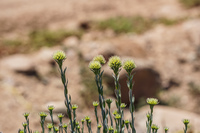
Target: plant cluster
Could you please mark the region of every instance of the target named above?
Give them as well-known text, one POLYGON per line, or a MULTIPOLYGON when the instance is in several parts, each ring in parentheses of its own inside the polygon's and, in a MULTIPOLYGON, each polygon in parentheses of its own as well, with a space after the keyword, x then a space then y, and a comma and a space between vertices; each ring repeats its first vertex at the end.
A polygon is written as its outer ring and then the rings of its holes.
MULTIPOLYGON (((99 133, 103 132, 104 133, 125 133, 123 132, 132 133, 136 133, 135 124, 135 118, 134 114, 135 110, 134 103, 134 96, 132 91, 133 87, 133 75, 134 77, 133 71, 136 67, 136 66, 133 60, 127 60, 122 63, 121 59, 117 56, 113 56, 109 59, 108 64, 113 72, 113 76, 115 84, 115 90, 116 100, 111 99, 107 99, 104 97, 104 93, 103 89, 102 80, 103 71, 101 69, 106 62, 102 55, 97 55, 89 64, 89 69, 94 73, 95 77, 95 82, 97 87, 98 95, 98 101, 94 101, 93 103, 96 120, 96 132, 99 133), (124 119, 124 110, 127 105, 121 101, 121 91, 119 81, 119 74, 122 68, 126 70, 127 74, 127 85, 129 89, 129 102, 130 100, 129 111, 132 117, 128 120, 124 119), (116 109, 112 114, 111 109, 111 104, 114 100, 116 105, 116 109), (100 115, 98 115, 98 111, 100 111, 100 115), (97 108, 100 107, 100 110, 97 108)), ((88 133, 94 132, 91 124, 92 122, 89 116, 86 116, 79 122, 76 115, 76 111, 79 106, 71 103, 71 97, 68 93, 68 82, 65 75, 67 68, 63 68, 63 63, 66 58, 65 52, 61 51, 57 51, 53 56, 53 58, 57 63, 59 67, 62 83, 64 87, 65 104, 67 109, 67 115, 69 119, 69 123, 63 123, 63 119, 64 115, 62 114, 58 114, 59 124, 58 126, 55 125, 53 115, 54 106, 48 106, 49 114, 51 118, 51 123, 48 123, 45 127, 45 119, 48 114, 44 112, 39 112, 40 118, 40 122, 42 130, 41 132, 44 133, 46 129, 50 133, 68 133, 66 132, 75 133, 83 133, 87 130, 88 133)), ((159 126, 153 123, 153 109, 155 105, 159 104, 158 99, 154 98, 147 98, 146 102, 150 107, 150 112, 147 113, 146 118, 147 116, 146 127, 147 133, 157 133, 159 126)), ((29 126, 29 113, 24 113, 24 115, 26 122, 23 123, 23 129, 19 129, 18 133, 32 133, 32 131, 29 126)), ((185 126, 184 133, 186 133, 188 128, 189 120, 184 118, 183 122, 185 126)), ((164 128, 165 133, 167 133, 170 128, 164 128)), ((39 133, 39 131, 34 131, 33 133, 39 133)))

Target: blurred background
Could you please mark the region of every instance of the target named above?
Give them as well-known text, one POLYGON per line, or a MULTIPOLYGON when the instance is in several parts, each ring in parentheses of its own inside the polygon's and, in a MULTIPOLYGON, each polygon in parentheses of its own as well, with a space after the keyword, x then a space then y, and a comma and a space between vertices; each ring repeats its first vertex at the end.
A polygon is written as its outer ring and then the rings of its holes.
MULTIPOLYGON (((38 113, 41 111, 47 111, 47 105, 55 105, 55 114, 60 112, 66 114, 66 109, 64 103, 63 87, 60 78, 57 66, 52 59, 53 53, 57 50, 61 50, 65 51, 67 58, 64 65, 68 67, 66 74, 69 81, 68 87, 70 95, 72 96, 72 103, 78 104, 78 120, 80 120, 85 116, 89 114, 93 121, 95 127, 95 118, 92 103, 98 96, 93 74, 88 68, 89 61, 98 54, 101 54, 108 60, 110 56, 116 55, 120 56, 122 60, 129 58, 133 58, 137 66, 134 78, 135 83, 134 90, 136 111, 135 115, 136 123, 136 128, 139 133, 145 133, 146 112, 150 111, 144 100, 148 97, 155 97, 159 99, 160 105, 155 108, 154 121, 160 128, 158 132, 164 132, 163 127, 168 126, 170 133, 181 133, 183 128, 182 119, 187 118, 191 121, 190 128, 190 132, 193 133, 200 131, 200 56, 200 0, 108 0, 95 1, 91 0, 0 0, 0 106, 0 131, 7 133, 17 132, 21 125, 25 120, 23 116, 23 112, 30 112, 30 127, 35 130, 40 130, 40 119, 38 113)), ((104 72, 104 92, 106 98, 114 98, 114 84, 111 71, 106 64, 103 68, 104 72)), ((122 101, 128 105, 129 104, 127 96, 128 90, 126 86, 126 76, 124 71, 120 72, 120 80, 122 91, 122 101)), ((127 108, 125 117, 129 120, 130 116, 127 108)), ((58 122, 58 120, 55 115, 55 121, 58 122)), ((46 122, 50 122, 49 117, 46 122)), ((63 121, 68 122, 67 118, 63 121)))

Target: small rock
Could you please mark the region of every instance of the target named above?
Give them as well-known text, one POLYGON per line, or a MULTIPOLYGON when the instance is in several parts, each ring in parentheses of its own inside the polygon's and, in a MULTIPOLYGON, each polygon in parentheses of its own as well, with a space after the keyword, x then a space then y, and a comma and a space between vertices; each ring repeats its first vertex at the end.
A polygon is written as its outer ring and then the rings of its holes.
POLYGON ((73 36, 66 38, 63 42, 64 46, 69 47, 77 47, 79 43, 79 41, 77 37, 73 36))

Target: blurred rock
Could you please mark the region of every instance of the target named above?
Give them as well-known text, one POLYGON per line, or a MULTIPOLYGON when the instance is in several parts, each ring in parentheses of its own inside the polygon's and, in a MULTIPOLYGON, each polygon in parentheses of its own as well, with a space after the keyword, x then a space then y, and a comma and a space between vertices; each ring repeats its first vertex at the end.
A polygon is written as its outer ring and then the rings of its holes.
POLYGON ((73 36, 66 38, 63 42, 64 46, 69 47, 77 47, 79 43, 79 41, 77 37, 73 36))
MULTIPOLYGON (((154 107, 153 118, 153 123, 158 125, 160 127, 158 131, 158 132, 162 132, 164 127, 168 127, 170 132, 175 132, 179 131, 183 129, 184 125, 182 122, 183 119, 189 119, 190 121, 190 126, 192 131, 194 131, 194 133, 198 133, 196 132, 200 130, 199 124, 200 126, 200 115, 190 112, 175 108, 171 107, 163 106, 156 106, 154 107), (175 125, 177 126, 174 126, 175 125)), ((145 106, 136 112, 135 115, 136 129, 142 132, 146 132, 145 123, 146 125, 146 119, 147 121, 146 115, 150 110, 149 106, 145 106)), ((128 119, 131 119, 130 114, 129 116, 124 116, 128 119)))

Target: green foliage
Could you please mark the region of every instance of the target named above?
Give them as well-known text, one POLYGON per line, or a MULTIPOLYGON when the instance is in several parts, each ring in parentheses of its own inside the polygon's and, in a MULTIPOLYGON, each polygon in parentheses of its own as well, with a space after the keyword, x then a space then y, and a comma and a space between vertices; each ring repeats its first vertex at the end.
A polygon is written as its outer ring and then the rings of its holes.
POLYGON ((44 29, 42 30, 35 30, 31 32, 28 34, 28 38, 25 40, 21 38, 7 39, 0 41, 0 56, 3 55, 8 55, 18 53, 28 53, 39 49, 42 47, 51 47, 56 45, 60 45, 64 39, 70 36, 75 36, 79 38, 79 40, 82 36, 83 32, 79 30, 75 31, 59 30, 52 31, 44 29))
POLYGON ((112 30, 116 33, 118 34, 121 33, 127 33, 132 32, 138 34, 144 33, 146 31, 150 29, 155 25, 158 24, 162 24, 167 25, 167 26, 176 24, 181 22, 185 19, 184 18, 176 19, 170 19, 162 17, 163 18, 145 18, 141 16, 137 16, 127 17, 119 16, 121 17, 117 17, 109 18, 105 20, 103 20, 97 23, 97 28, 101 30, 111 29, 112 30))
POLYGON ((59 30, 55 31, 45 30, 37 30, 33 31, 29 34, 30 42, 34 47, 35 48, 37 49, 43 46, 51 47, 52 46, 60 44, 64 39, 70 36, 77 36, 79 39, 82 35, 82 32, 80 31, 73 31, 59 30))
POLYGON ((192 8, 195 7, 200 6, 200 0, 179 0, 184 6, 188 8, 192 8))
POLYGON ((147 30, 151 28, 152 25, 150 21, 140 16, 137 16, 133 17, 120 17, 110 18, 102 21, 98 23, 98 28, 103 30, 108 29, 112 29, 114 32, 119 33, 126 33, 131 32, 138 33, 142 33, 147 30))

